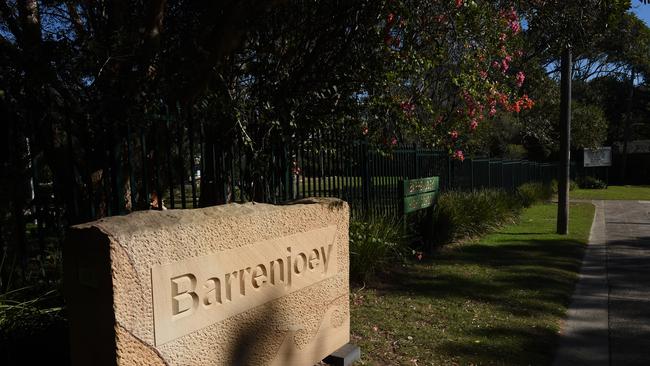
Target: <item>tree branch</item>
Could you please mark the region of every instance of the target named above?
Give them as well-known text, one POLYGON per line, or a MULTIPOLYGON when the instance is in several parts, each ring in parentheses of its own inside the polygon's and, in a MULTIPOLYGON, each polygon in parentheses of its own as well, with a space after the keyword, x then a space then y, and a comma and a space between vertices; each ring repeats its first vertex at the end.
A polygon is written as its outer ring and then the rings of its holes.
POLYGON ((17 40, 20 40, 22 36, 22 33, 19 25, 17 21, 16 16, 11 8, 10 8, 5 0, 0 0, 0 15, 7 25, 8 28, 17 40))

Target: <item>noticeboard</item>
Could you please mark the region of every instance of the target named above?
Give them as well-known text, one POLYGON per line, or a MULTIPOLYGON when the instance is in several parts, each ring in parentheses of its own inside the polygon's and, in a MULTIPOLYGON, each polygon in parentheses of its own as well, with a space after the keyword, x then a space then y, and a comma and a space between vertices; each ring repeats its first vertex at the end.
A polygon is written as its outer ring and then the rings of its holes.
POLYGON ((607 167, 612 165, 612 154, 611 147, 599 147, 601 148, 589 149, 584 149, 584 167, 607 167))

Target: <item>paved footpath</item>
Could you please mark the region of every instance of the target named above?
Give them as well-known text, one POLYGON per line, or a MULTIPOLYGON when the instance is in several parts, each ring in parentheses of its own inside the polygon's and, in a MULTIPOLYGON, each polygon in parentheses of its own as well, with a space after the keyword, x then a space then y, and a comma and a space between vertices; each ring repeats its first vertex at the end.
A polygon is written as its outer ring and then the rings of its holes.
POLYGON ((555 366, 600 365, 650 365, 650 201, 593 201, 597 208, 588 248, 584 260, 579 280, 568 312, 555 362, 555 366))

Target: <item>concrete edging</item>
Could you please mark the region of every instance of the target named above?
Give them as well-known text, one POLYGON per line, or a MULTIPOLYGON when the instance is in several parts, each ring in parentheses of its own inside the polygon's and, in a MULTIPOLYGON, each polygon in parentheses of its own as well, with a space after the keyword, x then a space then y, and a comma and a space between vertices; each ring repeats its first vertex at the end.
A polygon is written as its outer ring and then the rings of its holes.
POLYGON ((560 340, 554 363, 555 366, 600 365, 609 365, 609 353, 608 306, 609 290, 607 272, 607 242, 605 222, 605 205, 603 200, 592 201, 596 208, 588 245, 583 260, 578 282, 571 300, 567 315, 560 332, 560 340))

